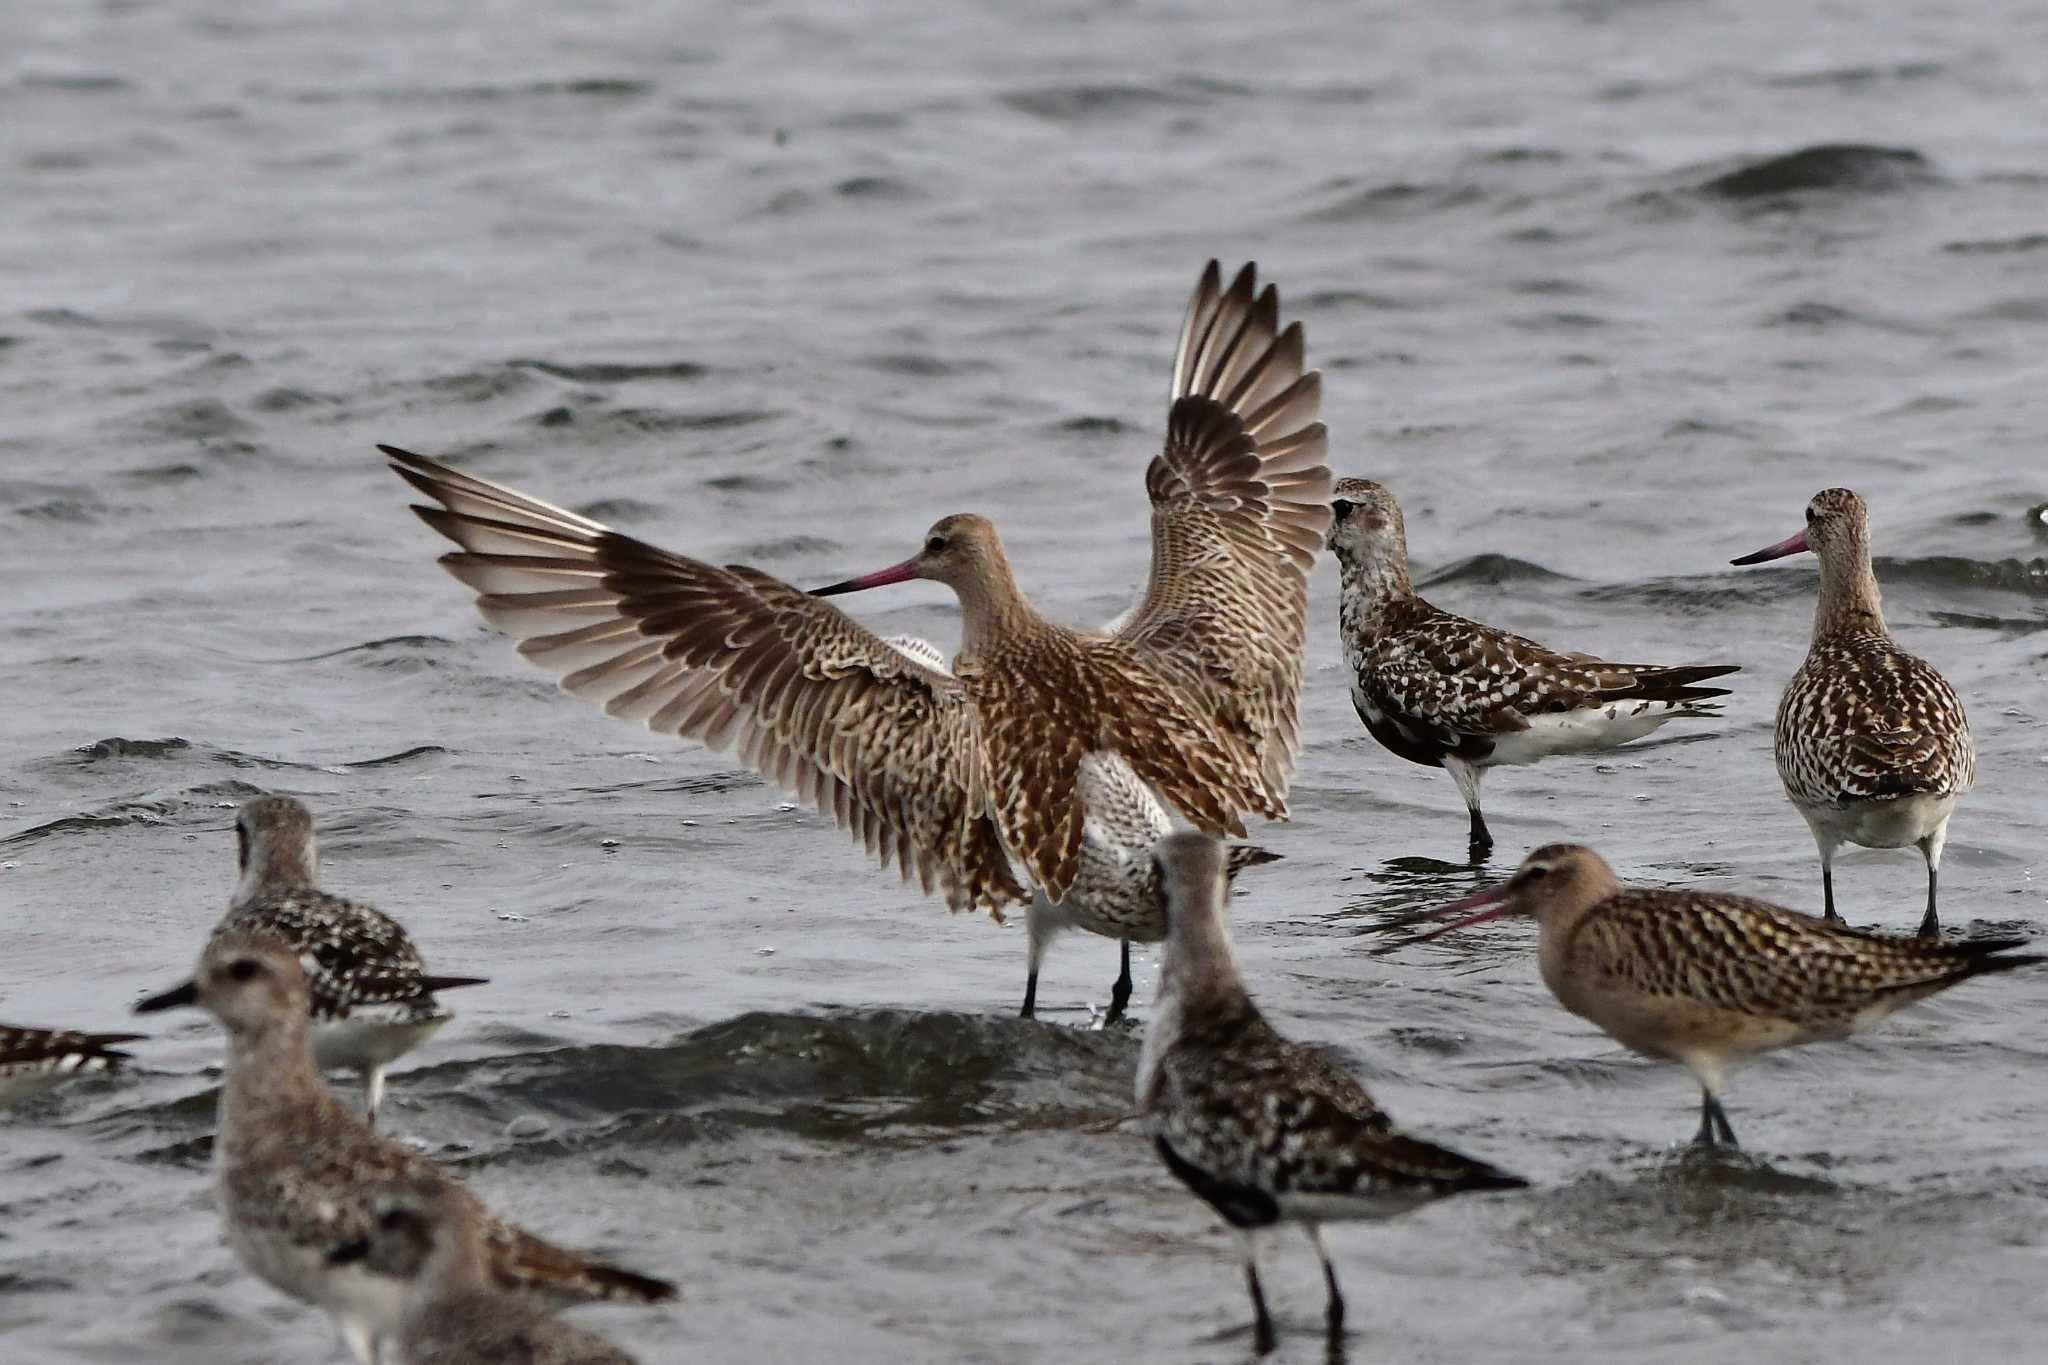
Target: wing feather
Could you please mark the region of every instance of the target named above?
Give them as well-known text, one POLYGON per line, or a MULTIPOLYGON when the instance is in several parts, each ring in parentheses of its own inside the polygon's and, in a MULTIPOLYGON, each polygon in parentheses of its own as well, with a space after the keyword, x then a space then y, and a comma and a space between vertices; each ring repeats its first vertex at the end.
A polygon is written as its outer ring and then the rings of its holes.
POLYGON ((1220 733, 1260 771, 1259 811, 1282 817, 1299 741, 1299 704, 1308 579, 1330 523, 1326 431, 1317 420, 1321 379, 1303 369, 1305 345, 1299 323, 1281 327, 1277 290, 1257 290, 1255 269, 1247 264, 1226 290, 1213 260, 1197 285, 1181 330, 1165 446, 1147 469, 1146 488, 1153 507, 1153 562, 1144 597, 1116 633, 1203 705, 1220 733))
POLYGON ((957 679, 873 635, 825 602, 745 565, 719 567, 660 549, 585 518, 388 445, 381 448, 401 476, 440 505, 416 508, 425 522, 462 548, 440 562, 479 594, 478 608, 493 625, 520 639, 519 653, 560 676, 563 688, 622 718, 720 750, 735 746, 739 760, 834 819, 871 853, 928 889, 938 886, 953 909, 1000 907, 1025 898, 985 807, 983 761, 971 703, 957 679))

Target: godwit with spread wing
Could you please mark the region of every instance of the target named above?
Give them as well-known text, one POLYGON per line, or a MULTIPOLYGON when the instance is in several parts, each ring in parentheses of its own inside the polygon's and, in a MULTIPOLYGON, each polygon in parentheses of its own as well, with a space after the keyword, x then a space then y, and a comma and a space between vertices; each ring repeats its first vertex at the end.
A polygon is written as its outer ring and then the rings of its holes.
POLYGON ((1558 843, 1534 851, 1509 882, 1428 914, 1474 913, 1426 937, 1515 913, 1533 914, 1539 924, 1539 966, 1544 981, 1560 1003, 1638 1053, 1685 1064, 1702 1086, 1702 1113, 1696 1143, 1736 1145, 1719 1097, 1727 1073, 1756 1055, 1786 1047, 1844 1039, 1879 1022, 1897 1010, 1972 977, 2046 961, 2039 956, 1999 957, 2027 941, 2012 938, 1951 943, 1861 933, 1757 900, 1719 894, 1623 887, 1607 863, 1589 848, 1558 843))
POLYGON ((1213 261, 1196 287, 1179 339, 1164 448, 1147 469, 1154 557, 1144 597, 1111 631, 1072 630, 1041 617, 1016 584, 994 526, 979 515, 950 515, 931 527, 918 554, 893 567, 807 594, 748 566, 717 567, 625 536, 596 522, 401 450, 382 448, 402 476, 441 505, 415 510, 462 549, 440 562, 476 592, 485 618, 521 640, 520 653, 561 674, 563 687, 626 719, 723 749, 808 802, 957 909, 1029 901, 1031 958, 1024 1013, 1032 1013, 1038 965, 1054 930, 1072 925, 1124 941, 1109 1017, 1119 1017, 1130 992, 1129 942, 1157 940, 1163 931, 1148 853, 1173 808, 1202 831, 1243 837, 1246 812, 1282 819, 1296 753, 1307 581, 1331 515, 1318 374, 1304 371, 1300 324, 1280 328, 1277 293, 1246 266, 1226 290, 1213 261), (951 586, 962 608, 962 645, 950 671, 934 666, 931 645, 883 641, 821 598, 917 577, 951 586))
POLYGON ((213 937, 202 954, 194 979, 137 1004, 138 1012, 202 1005, 228 1032, 229 1050, 214 1151, 216 1201, 228 1241, 248 1269, 283 1292, 329 1312, 361 1365, 373 1365, 379 1340, 393 1331, 402 1317, 405 1287, 362 1266, 379 1191, 398 1181, 438 1191, 484 1243, 494 1286, 564 1304, 607 1300, 657 1302, 673 1297, 675 1287, 552 1245, 493 1216, 467 1188, 419 1154, 376 1133, 339 1103, 316 1071, 309 1037, 312 989, 293 946, 269 932, 235 929, 213 937))
POLYGON ((98 1034, 0 1025, 0 1106, 8 1105, 45 1089, 67 1076, 85 1072, 116 1070, 131 1058, 115 1045, 138 1040, 142 1035, 119 1033, 98 1034))
POLYGON ((444 1025, 453 1015, 435 999, 435 992, 484 983, 484 978, 429 975, 411 938, 397 922, 372 907, 321 891, 317 885, 317 847, 312 816, 303 804, 287 796, 265 795, 242 804, 236 822, 241 877, 227 913, 214 933, 254 929, 274 934, 297 950, 311 986, 314 1057, 323 1070, 350 1069, 362 1078, 366 1119, 374 1125, 383 1098, 385 1069, 444 1025))
POLYGON ((1450 771, 1470 813, 1469 855, 1481 860, 1493 846, 1480 806, 1480 777, 1487 767, 1530 764, 1552 755, 1603 751, 1645 736, 1676 717, 1718 717, 1716 699, 1728 690, 1698 684, 1739 670, 1735 665, 1656 666, 1612 663, 1587 654, 1556 652, 1527 639, 1438 610, 1411 589, 1402 509, 1387 489, 1366 479, 1344 479, 1335 484, 1329 545, 1340 565, 1340 629, 1355 708, 1372 736, 1387 750, 1412 762, 1450 771))
POLYGON ((1362 1084, 1318 1051, 1284 1039, 1265 1019, 1244 989, 1232 948, 1224 906, 1225 870, 1222 846, 1208 836, 1182 832, 1160 842, 1155 855, 1169 921, 1158 998, 1141 1053, 1136 1094, 1144 1124, 1168 1170, 1244 1236, 1245 1272, 1254 1309, 1257 1350, 1271 1351, 1275 1336, 1258 1276, 1252 1233, 1288 1221, 1304 1227, 1321 1261, 1327 1290, 1326 1327, 1333 1348, 1341 1336, 1346 1307, 1320 1231, 1323 1222, 1387 1218, 1452 1194, 1523 1188, 1528 1182, 1475 1159, 1399 1134, 1362 1084))
POLYGON ((1898 647, 1886 626, 1871 560, 1867 505, 1851 490, 1836 488, 1817 493, 1806 508, 1806 528, 1785 541, 1730 561, 1741 566, 1811 551, 1820 559, 1819 595, 1809 652, 1785 689, 1775 720, 1775 759, 1785 792, 1810 827, 1822 860, 1825 918, 1839 921, 1832 889, 1832 859, 1843 841, 1873 848, 1919 847, 1927 866, 1926 906, 1919 933, 1938 934, 1937 877, 1948 824, 1956 804, 1975 781, 1975 752, 1964 706, 1951 686, 1931 665, 1898 647))

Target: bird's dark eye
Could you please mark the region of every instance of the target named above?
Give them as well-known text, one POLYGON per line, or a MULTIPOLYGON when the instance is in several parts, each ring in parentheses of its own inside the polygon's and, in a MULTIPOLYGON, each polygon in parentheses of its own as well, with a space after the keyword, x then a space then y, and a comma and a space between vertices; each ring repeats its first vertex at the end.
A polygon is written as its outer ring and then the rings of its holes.
POLYGON ((402 1209, 392 1208, 384 1211, 379 1218, 379 1226, 386 1230, 395 1230, 404 1226, 407 1220, 406 1212, 402 1209))
POLYGON ((1812 524, 1816 519, 1816 511, 1810 506, 1806 509, 1805 518, 1808 525, 1812 524))
POLYGON ((1353 510, 1354 504, 1344 499, 1334 499, 1331 503, 1332 512, 1336 519, 1341 520, 1353 510))
POLYGON ((925 545, 925 552, 929 554, 935 554, 943 552, 947 548, 948 542, 944 536, 934 535, 928 539, 925 545))
POLYGON ((252 959, 245 958, 234 961, 229 968, 229 974, 232 979, 241 982, 249 981, 256 977, 261 969, 258 963, 252 959))
POLYGON ((1547 875, 1551 869, 1546 865, 1534 865, 1524 870, 1522 877, 1525 882, 1539 879, 1547 875))

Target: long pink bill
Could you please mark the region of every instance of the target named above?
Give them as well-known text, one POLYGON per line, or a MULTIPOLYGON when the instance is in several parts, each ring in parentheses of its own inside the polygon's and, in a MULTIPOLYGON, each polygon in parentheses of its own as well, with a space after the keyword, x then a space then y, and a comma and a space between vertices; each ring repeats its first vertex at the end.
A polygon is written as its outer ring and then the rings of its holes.
POLYGON ((1515 913, 1519 908, 1511 882, 1492 887, 1446 905, 1404 915, 1375 926, 1378 930, 1389 931, 1463 912, 1475 910, 1479 912, 1424 933, 1404 937, 1372 950, 1374 955, 1383 955, 1417 943, 1426 942, 1458 929, 1515 913))
POLYGON ((1804 529, 1795 535, 1775 544, 1729 561, 1731 565, 1741 566, 1769 561, 1812 550, 1804 529))
POLYGON ((912 580, 918 577, 919 559, 914 557, 898 564, 864 575, 852 578, 810 591, 810 595, 822 597, 844 594, 912 580))

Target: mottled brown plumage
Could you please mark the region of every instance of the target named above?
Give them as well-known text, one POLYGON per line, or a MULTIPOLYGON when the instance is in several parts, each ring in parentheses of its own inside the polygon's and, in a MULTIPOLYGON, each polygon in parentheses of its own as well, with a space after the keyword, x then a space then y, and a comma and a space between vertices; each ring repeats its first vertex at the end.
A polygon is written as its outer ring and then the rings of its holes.
POLYGON ((1119 761, 1200 829, 1242 835, 1245 813, 1283 816, 1295 749, 1307 575, 1329 520, 1317 375, 1303 372, 1299 325, 1279 330, 1276 291, 1258 291, 1249 266, 1225 290, 1213 261, 1199 284, 1182 331, 1166 445, 1146 474, 1153 510, 1154 561, 1145 596, 1113 632, 1073 631, 1040 618, 1016 585, 993 525, 976 515, 947 516, 933 526, 918 557, 808 596, 754 569, 705 565, 410 453, 383 447, 400 474, 441 505, 418 509, 426 522, 464 548, 442 563, 480 593, 479 609, 573 691, 654 729, 724 748, 847 827, 886 863, 941 889, 952 908, 1000 907, 1026 898, 1025 879, 1056 903, 1074 886, 1087 836, 1080 767, 1091 753, 1119 761), (858 625, 816 597, 920 577, 951 585, 962 604, 963 646, 950 674, 858 625))
POLYGON ((1583 653, 1563 653, 1517 635, 1442 611, 1414 593, 1410 579, 1402 509, 1387 488, 1366 479, 1344 479, 1335 484, 1329 545, 1339 563, 1342 588, 1339 623, 1355 709, 1373 737, 1399 758, 1451 771, 1469 808, 1472 851, 1482 855, 1492 844, 1479 804, 1480 775, 1488 767, 1532 763, 1556 754, 1603 751, 1645 736, 1675 717, 1714 717, 1726 689, 1699 684, 1738 671, 1735 665, 1663 666, 1617 663, 1583 653))
POLYGON ((1938 933, 1937 880, 1947 824, 1959 799, 1975 782, 1975 751, 1964 706, 1952 687, 1932 666, 1896 645, 1884 620, 1870 549, 1867 506, 1856 493, 1839 488, 1818 492, 1807 506, 1805 529, 1788 540, 1733 561, 1745 565, 1811 550, 1822 568, 1812 639, 1807 656, 1788 684, 1776 714, 1774 753, 1785 794, 1809 824, 1823 861, 1824 915, 1838 920, 1832 888, 1832 860, 1842 842, 1880 848, 1918 846, 1928 867, 1927 898, 1920 933, 1938 933))
POLYGON ((1786 1047, 1848 1038, 1898 1010, 1969 978, 2048 960, 2037 956, 2003 956, 2026 941, 2010 939, 1947 943, 1858 932, 1757 900, 1727 895, 1622 886, 1604 860, 1582 845, 1551 845, 1532 852, 1511 881, 1434 914, 1481 909, 1450 929, 1514 913, 1534 914, 1538 921, 1541 976, 1560 1003, 1637 1052, 1687 1065, 1704 1089, 1700 1142, 1735 1141, 1718 1099, 1725 1074, 1758 1054, 1786 1047))
POLYGON ((368 1274, 395 1282, 402 1289, 402 1308, 391 1341, 397 1357, 389 1365, 634 1365, 631 1357, 597 1335, 557 1320, 542 1302, 495 1287, 490 1250, 465 1206, 451 1196, 451 1187, 407 1180, 378 1190, 372 1202, 373 1227, 360 1245, 360 1260, 368 1274))
POLYGON ((415 1151, 379 1135, 332 1096, 315 1067, 310 1039, 311 989, 293 945, 261 930, 229 929, 209 939, 192 982, 139 1003, 141 1011, 202 1004, 220 1020, 228 1034, 229 1054, 214 1152, 217 1200, 227 1238, 247 1268, 284 1292, 332 1313, 351 1347, 364 1362, 396 1322, 403 1288, 365 1273, 356 1252, 373 1231, 376 1192, 399 1181, 436 1190, 455 1214, 470 1221, 486 1251, 493 1288, 565 1304, 606 1300, 654 1302, 674 1296, 673 1286, 549 1243, 494 1216, 466 1186, 415 1151))

